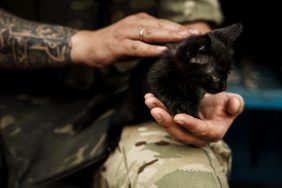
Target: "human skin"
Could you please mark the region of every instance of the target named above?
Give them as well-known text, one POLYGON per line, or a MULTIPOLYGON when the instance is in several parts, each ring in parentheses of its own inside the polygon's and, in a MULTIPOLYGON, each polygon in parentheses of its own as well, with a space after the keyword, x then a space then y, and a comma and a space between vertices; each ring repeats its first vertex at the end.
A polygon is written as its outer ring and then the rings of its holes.
POLYGON ((234 93, 224 92, 214 95, 206 94, 202 101, 199 112, 199 119, 187 114, 178 114, 174 116, 170 115, 165 106, 161 101, 156 98, 153 94, 149 93, 145 95, 145 103, 151 111, 152 115, 155 119, 169 134, 173 138, 178 141, 198 147, 202 147, 206 145, 211 142, 219 141, 223 138, 237 116, 243 111, 244 107, 244 102, 243 98, 239 95, 234 93))
POLYGON ((193 34, 199 34, 199 31, 190 27, 186 27, 180 24, 172 22, 168 20, 158 19, 145 13, 141 13, 129 16, 114 24, 102 29, 95 31, 82 31, 75 34, 72 38, 73 49, 71 53, 72 60, 76 63, 82 63, 90 66, 99 67, 104 67, 109 65, 121 58, 130 56, 143 57, 148 57, 160 55, 167 48, 161 45, 156 45, 158 43, 174 42, 183 40, 193 34), (142 39, 140 36, 140 31, 144 28, 142 39))

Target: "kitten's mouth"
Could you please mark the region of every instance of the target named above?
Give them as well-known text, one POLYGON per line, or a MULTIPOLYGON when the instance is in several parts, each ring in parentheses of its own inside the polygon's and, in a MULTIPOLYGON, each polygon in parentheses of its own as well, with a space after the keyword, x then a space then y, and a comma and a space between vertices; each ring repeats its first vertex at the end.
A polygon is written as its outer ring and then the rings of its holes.
POLYGON ((207 92, 211 94, 215 94, 225 91, 227 88, 226 87, 224 88, 212 89, 206 90, 207 92))

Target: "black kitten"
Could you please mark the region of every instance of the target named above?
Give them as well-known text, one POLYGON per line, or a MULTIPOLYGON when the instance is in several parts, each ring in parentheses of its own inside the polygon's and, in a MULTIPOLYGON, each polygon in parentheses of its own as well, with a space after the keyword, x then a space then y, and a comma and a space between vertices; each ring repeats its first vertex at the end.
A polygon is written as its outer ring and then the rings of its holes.
POLYGON ((92 121, 98 113, 101 106, 104 110, 113 105, 113 101, 118 101, 115 105, 115 112, 112 121, 113 127, 118 126, 123 126, 127 124, 141 122, 151 117, 148 109, 144 104, 144 93, 151 92, 165 104, 170 112, 174 115, 178 113, 186 113, 198 117, 199 103, 206 92, 214 94, 224 91, 227 87, 227 79, 230 72, 233 59, 233 54, 232 43, 238 37, 242 31, 242 24, 235 24, 224 28, 217 29, 203 35, 195 35, 190 37, 184 42, 167 44, 168 50, 163 53, 160 57, 152 58, 145 58, 141 60, 136 68, 132 73, 128 89, 124 92, 119 94, 118 99, 112 96, 105 100, 100 102, 89 109, 77 119, 75 126, 80 127, 92 121))
POLYGON ((168 49, 160 59, 153 64, 147 74, 148 90, 156 95, 168 108, 172 114, 182 113, 186 113, 197 117, 199 105, 202 98, 205 93, 215 94, 226 90, 227 86, 227 77, 231 70, 231 66, 233 61, 233 54, 232 43, 240 34, 242 30, 242 24, 235 24, 228 27, 212 31, 204 35, 193 36, 183 42, 174 44, 169 44, 168 49))

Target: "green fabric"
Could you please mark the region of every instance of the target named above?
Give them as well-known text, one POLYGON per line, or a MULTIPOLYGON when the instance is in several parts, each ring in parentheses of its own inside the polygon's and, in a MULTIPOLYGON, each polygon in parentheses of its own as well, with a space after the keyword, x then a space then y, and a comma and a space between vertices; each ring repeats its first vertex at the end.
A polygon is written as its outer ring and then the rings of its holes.
POLYGON ((165 130, 155 122, 145 122, 136 125, 132 125, 124 128, 122 134, 118 147, 109 157, 95 174, 95 184, 94 188, 106 188, 127 187, 138 188, 142 187, 175 188, 207 188, 229 188, 227 175, 230 170, 231 156, 230 148, 222 141, 212 143, 202 148, 195 148, 172 139, 165 130))
POLYGON ((221 24, 223 20, 223 16, 222 14, 220 5, 217 0, 163 0, 159 1, 155 0, 113 0, 112 13, 112 23, 128 15, 135 13, 142 12, 146 12, 157 17, 162 18, 168 19, 177 22, 191 22, 200 20, 209 22, 217 24, 221 24))
POLYGON ((9 169, 9 186, 14 188, 19 187, 21 188, 28 187, 33 184, 44 183, 58 179, 96 162, 106 157, 107 153, 107 137, 106 132, 109 119, 105 117, 95 122, 88 128, 78 132, 72 129, 72 122, 86 105, 90 100, 77 97, 64 97, 64 98, 45 96, 41 96, 24 93, 15 95, 0 95, 0 103, 2 108, 1 115, 1 134, 4 141, 5 155, 9 169))

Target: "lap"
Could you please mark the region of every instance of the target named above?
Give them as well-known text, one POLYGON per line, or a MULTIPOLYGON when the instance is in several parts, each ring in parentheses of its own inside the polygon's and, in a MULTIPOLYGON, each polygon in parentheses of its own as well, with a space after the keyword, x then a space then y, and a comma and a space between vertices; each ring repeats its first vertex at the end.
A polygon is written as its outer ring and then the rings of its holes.
POLYGON ((96 174, 95 187, 115 187, 119 188, 126 187, 146 187, 173 187, 177 188, 186 187, 191 187, 195 188, 200 187, 228 187, 228 182, 227 178, 231 160, 231 152, 227 145, 222 141, 210 144, 202 148, 195 148, 178 142, 170 138, 168 134, 160 127, 155 123, 151 122, 124 128, 119 145, 104 163, 96 174))

